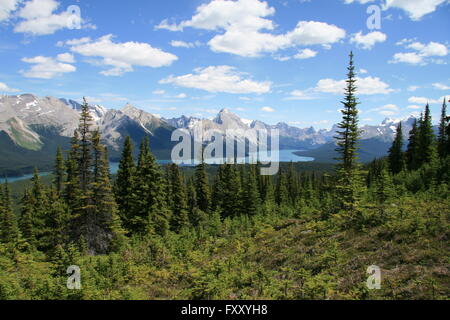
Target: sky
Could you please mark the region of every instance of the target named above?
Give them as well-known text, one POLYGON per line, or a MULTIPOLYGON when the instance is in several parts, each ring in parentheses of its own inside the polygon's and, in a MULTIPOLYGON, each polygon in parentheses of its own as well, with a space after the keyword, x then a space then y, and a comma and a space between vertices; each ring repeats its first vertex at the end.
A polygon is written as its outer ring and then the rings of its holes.
POLYGON ((169 118, 183 115, 210 118, 225 107, 245 119, 260 120, 272 124, 283 122, 300 127, 329 128, 341 119, 340 110, 349 52, 353 50, 358 79, 358 92, 361 124, 378 124, 386 118, 400 119, 420 114, 426 103, 430 103, 434 119, 438 120, 444 96, 450 97, 450 0, 169 0, 163 1, 131 0, 125 1, 93 0, 0 0, 0 94, 14 95, 24 93, 80 100, 84 95, 91 104, 100 104, 108 108, 120 109, 127 103, 162 117, 169 118))

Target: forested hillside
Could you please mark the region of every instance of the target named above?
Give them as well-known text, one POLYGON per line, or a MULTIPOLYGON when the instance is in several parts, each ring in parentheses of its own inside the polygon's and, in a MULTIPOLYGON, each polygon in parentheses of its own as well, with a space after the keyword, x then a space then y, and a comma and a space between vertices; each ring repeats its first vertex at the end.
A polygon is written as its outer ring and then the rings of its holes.
POLYGON ((351 54, 345 96, 343 101, 342 118, 336 139, 338 156, 336 169, 332 174, 322 171, 298 172, 293 164, 284 166, 276 176, 261 176, 259 164, 243 165, 225 164, 210 172, 204 163, 197 166, 193 175, 186 177, 177 165, 159 166, 150 149, 148 136, 142 142, 135 160, 131 139, 126 138, 116 180, 110 178, 107 150, 101 143, 100 133, 93 128, 88 105, 83 105, 79 127, 71 141, 70 153, 64 155, 59 147, 56 153, 53 180, 50 186, 43 184, 37 172, 22 197, 18 217, 13 212, 9 185, 5 183, 0 192, 0 299, 450 299, 449 245, 450 195, 450 120, 443 105, 439 136, 433 133, 431 114, 428 106, 410 133, 408 142, 404 141, 401 123, 387 157, 363 166, 358 160, 359 141, 357 83, 351 54), (368 290, 366 269, 372 264, 382 269, 381 290, 368 290), (81 290, 67 289, 67 268, 73 265, 81 267, 81 290))

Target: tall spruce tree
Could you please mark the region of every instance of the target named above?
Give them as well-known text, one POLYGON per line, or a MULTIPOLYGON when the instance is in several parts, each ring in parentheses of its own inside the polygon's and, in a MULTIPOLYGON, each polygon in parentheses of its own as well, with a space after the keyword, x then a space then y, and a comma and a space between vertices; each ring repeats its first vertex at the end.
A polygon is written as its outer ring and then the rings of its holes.
POLYGON ((114 188, 116 200, 121 218, 125 229, 129 229, 131 224, 129 215, 133 206, 135 173, 136 171, 136 166, 133 157, 133 147, 131 139, 128 135, 124 143, 121 159, 119 165, 119 169, 117 173, 117 177, 114 188))
POLYGON ((419 131, 418 123, 417 119, 415 119, 413 124, 412 129, 409 133, 409 142, 406 153, 406 158, 408 170, 413 171, 413 170, 417 170, 419 167, 419 135, 418 137, 419 131))
POLYGON ((427 104, 425 110, 421 123, 419 131, 419 166, 421 166, 427 163, 431 163, 436 160, 437 154, 434 131, 433 130, 432 119, 429 104, 427 104))
POLYGON ((258 185, 257 176, 257 169, 255 165, 249 165, 246 171, 245 182, 243 190, 243 208, 245 213, 251 216, 255 215, 259 212, 261 204, 258 185))
POLYGON ((442 160, 443 159, 448 155, 450 154, 449 148, 448 144, 449 145, 447 129, 449 125, 449 118, 447 115, 447 111, 446 98, 444 98, 442 107, 440 123, 439 127, 438 146, 438 150, 439 156, 442 160))
POLYGON ((170 224, 171 212, 167 205, 165 190, 165 182, 164 175, 161 169, 153 155, 150 151, 149 138, 146 136, 141 144, 138 165, 136 171, 136 181, 133 196, 134 194, 132 209, 130 213, 130 217, 131 231, 141 233, 156 233, 162 235, 168 231, 170 224))
POLYGON ((171 203, 172 207, 172 212, 173 214, 171 223, 172 227, 175 231, 180 231, 184 227, 189 226, 189 218, 187 193, 183 175, 178 165, 172 163, 169 167, 169 176, 171 188, 171 192, 170 196, 172 199, 171 203))
POLYGON ((208 178, 206 171, 206 165, 203 160, 196 168, 195 173, 195 184, 197 199, 197 204, 199 209, 206 213, 209 213, 211 208, 211 194, 208 178))
POLYGON ((36 241, 35 234, 33 219, 34 209, 34 200, 30 191, 26 189, 22 198, 21 199, 21 210, 20 214, 19 227, 23 238, 31 245, 35 245, 36 241))
POLYGON ((2 191, 0 194, 1 199, 0 212, 0 239, 3 243, 12 245, 16 245, 18 241, 19 231, 18 233, 17 221, 14 213, 13 213, 11 197, 10 192, 9 185, 6 180, 2 187, 2 191))
POLYGON ((389 149, 388 154, 389 163, 390 171, 394 174, 398 174, 403 170, 405 165, 403 147, 403 138, 402 123, 400 122, 397 128, 397 133, 391 148, 389 149))
POLYGON ((336 150, 340 156, 336 159, 340 162, 337 167, 337 172, 338 182, 336 187, 337 197, 340 203, 340 207, 349 214, 353 219, 359 212, 359 203, 361 198, 363 183, 358 160, 358 143, 360 136, 360 132, 358 126, 358 111, 357 107, 359 103, 355 95, 357 90, 355 68, 353 58, 353 54, 351 51, 346 84, 345 94, 342 111, 343 119, 338 125, 338 129, 336 139, 338 148, 336 150))
POLYGON ((54 170, 54 177, 55 175, 54 183, 56 190, 58 194, 62 194, 64 185, 65 177, 65 168, 64 159, 61 148, 62 147, 58 146, 54 170))

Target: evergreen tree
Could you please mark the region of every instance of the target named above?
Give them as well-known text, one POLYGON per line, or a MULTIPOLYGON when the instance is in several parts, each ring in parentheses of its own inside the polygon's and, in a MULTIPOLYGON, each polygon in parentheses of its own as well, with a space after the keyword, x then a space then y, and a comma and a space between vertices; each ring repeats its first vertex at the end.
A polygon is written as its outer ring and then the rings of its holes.
POLYGON ((297 202, 299 194, 298 176, 295 170, 293 162, 292 161, 289 165, 287 180, 289 197, 290 203, 294 205, 297 202))
POLYGON ((83 200, 88 201, 87 193, 89 192, 89 185, 91 181, 92 167, 92 154, 91 150, 92 144, 92 136, 91 127, 93 122, 93 118, 90 112, 89 106, 85 98, 83 98, 83 103, 81 107, 81 112, 78 131, 79 137, 79 146, 78 163, 78 167, 80 179, 80 187, 82 192, 86 194, 83 200))
POLYGON ((356 79, 355 68, 353 60, 353 53, 350 53, 350 59, 346 83, 345 97, 343 103, 343 110, 342 108, 343 120, 338 125, 337 137, 335 137, 338 147, 336 150, 340 156, 337 159, 339 162, 337 169, 338 181, 336 188, 338 199, 340 203, 340 207, 353 216, 358 215, 358 209, 362 191, 362 183, 360 167, 357 161, 358 143, 360 136, 360 132, 358 128, 358 112, 357 105, 359 104, 355 95, 357 89, 356 84, 356 79))
POLYGON ((47 200, 45 187, 42 183, 37 169, 35 168, 33 177, 31 180, 32 185, 31 190, 32 197, 33 203, 33 211, 32 215, 33 219, 34 232, 37 242, 38 248, 46 248, 46 241, 44 238, 46 231, 46 225, 48 201, 47 200))
POLYGON ((188 202, 186 188, 184 181, 184 178, 181 172, 179 167, 175 164, 171 164, 169 167, 169 176, 171 188, 171 193, 170 195, 172 199, 171 203, 172 205, 172 211, 173 215, 172 220, 172 226, 175 231, 178 231, 185 227, 189 225, 188 202))
POLYGON ((62 194, 65 178, 65 168, 64 159, 62 153, 61 147, 58 146, 57 151, 54 173, 55 177, 54 182, 55 187, 58 194, 62 194))
POLYGON ((261 203, 260 198, 258 186, 256 166, 252 165, 248 166, 245 184, 245 188, 243 190, 244 194, 243 199, 243 206, 245 209, 245 213, 252 216, 256 215, 259 212, 261 203))
POLYGON ((0 241, 6 244, 16 245, 18 240, 18 231, 16 218, 13 212, 12 208, 10 192, 9 186, 7 180, 2 187, 2 191, 0 194, 1 199, 0 212, 0 241))
POLYGON ((403 138, 402 123, 400 122, 398 126, 396 136, 391 148, 389 150, 388 155, 390 171, 394 174, 397 174, 401 172, 404 168, 405 162, 404 164, 403 142, 403 138))
POLYGON ((130 217, 131 231, 141 233, 156 233, 162 235, 168 231, 169 227, 171 213, 167 205, 165 190, 165 184, 164 175, 160 167, 156 162, 156 160, 150 151, 148 136, 141 143, 140 153, 136 173, 136 182, 133 194, 134 196, 132 209, 130 213, 130 217))
POLYGON ((284 171, 280 171, 278 178, 276 192, 276 200, 279 205, 288 205, 289 203, 289 193, 287 176, 285 172, 284 171))
POLYGON ((112 250, 117 250, 122 245, 124 232, 122 229, 120 219, 118 214, 117 205, 114 198, 110 177, 109 166, 109 158, 106 148, 100 143, 100 139, 93 140, 93 146, 99 159, 94 170, 96 178, 92 184, 93 190, 93 200, 95 207, 89 226, 90 231, 85 235, 89 249, 97 253, 106 253, 112 250))
POLYGON ((29 190, 25 190, 23 196, 21 200, 21 211, 20 215, 19 226, 22 236, 29 244, 34 245, 36 241, 35 237, 35 233, 33 221, 34 207, 34 200, 29 190))
POLYGON ((444 98, 441 115, 440 123, 439 127, 438 146, 438 152, 441 159, 444 159, 448 154, 449 156, 449 145, 447 129, 450 124, 449 122, 449 118, 447 115, 447 110, 446 99, 444 98))
POLYGON ((241 186, 240 175, 234 164, 225 164, 223 167, 223 175, 222 180, 223 182, 221 194, 222 192, 222 215, 225 217, 232 217, 236 216, 240 214, 242 209, 241 197, 242 195, 241 186))
POLYGON ((435 161, 437 156, 436 152, 435 137, 433 130, 431 113, 429 105, 427 104, 425 109, 425 113, 421 122, 419 133, 419 167, 426 163, 431 163, 434 159, 435 161))
POLYGON ((207 173, 206 172, 206 165, 204 161, 197 166, 195 173, 195 185, 197 198, 197 202, 198 208, 204 212, 209 213, 211 206, 211 199, 210 190, 207 173))
POLYGON ((393 197, 394 190, 392 178, 387 169, 383 168, 376 182, 376 189, 377 199, 380 203, 384 203, 389 199, 393 197))
POLYGON ((418 128, 418 123, 416 119, 415 118, 412 129, 409 134, 409 142, 406 153, 407 166, 409 171, 417 170, 419 167, 419 144, 418 133, 419 135, 418 128))

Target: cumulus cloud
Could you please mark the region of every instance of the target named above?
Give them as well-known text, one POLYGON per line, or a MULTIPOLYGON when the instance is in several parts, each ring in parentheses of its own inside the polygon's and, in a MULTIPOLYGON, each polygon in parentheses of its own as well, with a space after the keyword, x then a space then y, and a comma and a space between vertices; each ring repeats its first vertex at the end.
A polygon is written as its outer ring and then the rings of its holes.
POLYGON ((262 107, 260 110, 264 112, 271 113, 275 112, 275 109, 271 108, 272 107, 264 106, 266 107, 262 107))
POLYGON ((390 63, 406 63, 416 65, 425 65, 431 62, 439 63, 439 61, 433 59, 433 57, 443 57, 448 55, 449 51, 446 45, 436 42, 432 42, 425 44, 416 41, 404 39, 396 44, 400 45, 404 45, 408 49, 414 50, 415 52, 400 53, 396 53, 390 63))
POLYGON ((194 42, 188 42, 176 40, 174 40, 169 44, 173 47, 191 48, 193 48, 199 46, 200 46, 200 43, 198 41, 194 42))
POLYGON ((55 77, 59 76, 65 73, 70 73, 76 71, 76 67, 70 64, 66 63, 60 61, 61 55, 56 58, 42 56, 38 56, 31 58, 23 58, 22 61, 32 65, 30 69, 21 72, 24 76, 28 78, 51 79, 55 77))
POLYGON ((113 35, 109 34, 102 37, 94 41, 88 38, 73 40, 66 42, 70 47, 71 51, 87 57, 100 58, 101 60, 97 64, 112 67, 100 73, 106 76, 119 76, 126 72, 133 72, 133 66, 140 66, 156 68, 170 65, 179 58, 172 54, 153 47, 149 43, 131 42, 119 43, 113 42, 113 35))
POLYGON ((18 17, 22 20, 15 26, 14 31, 18 33, 27 33, 35 35, 47 35, 52 34, 59 30, 67 28, 69 29, 87 27, 95 28, 95 26, 86 23, 77 12, 63 11, 59 13, 54 13, 60 5, 58 1, 54 0, 31 0, 26 2, 24 6, 18 11, 18 17))
MULTIPOLYGON (((442 103, 445 98, 447 97, 443 96, 437 99, 433 99, 425 97, 421 97, 413 96, 408 99, 409 104, 410 103, 422 105, 431 104, 437 104, 442 103)), ((450 96, 449 94, 448 96, 450 96)))
POLYGON ((238 94, 254 93, 259 94, 270 92, 271 86, 271 82, 261 82, 255 81, 248 77, 248 74, 237 71, 234 67, 224 65, 222 66, 212 66, 194 69, 194 73, 178 76, 170 76, 167 78, 160 80, 160 84, 173 84, 182 87, 199 89, 214 93, 219 92, 238 94))
POLYGON ((448 0, 386 0, 384 7, 384 9, 394 8, 398 8, 406 11, 411 19, 416 21, 421 19, 424 16, 435 11, 439 5, 443 4, 448 0))
POLYGON ((0 92, 6 92, 10 93, 14 92, 18 92, 20 90, 13 88, 9 87, 9 86, 2 82, 0 82, 0 92))
POLYGON ((330 45, 339 41, 345 37, 345 31, 335 26, 323 22, 309 21, 300 21, 293 30, 284 34, 275 34, 271 33, 275 28, 274 22, 266 18, 275 15, 275 9, 265 2, 258 0, 239 0, 235 1, 225 0, 214 0, 198 7, 194 16, 190 19, 177 24, 171 24, 168 20, 164 20, 155 28, 173 31, 181 31, 187 27, 212 31, 223 32, 213 37, 208 43, 213 52, 222 52, 249 57, 255 57, 267 52, 272 53, 279 50, 301 45, 330 45))
POLYGON ((65 53, 61 54, 58 54, 57 56, 57 60, 61 62, 70 63, 75 63, 75 61, 74 56, 70 53, 65 53))
POLYGON ((450 86, 440 83, 433 83, 433 87, 439 90, 450 90, 450 86))
POLYGON ((397 105, 393 104, 389 104, 373 109, 372 109, 367 112, 376 112, 381 115, 386 116, 391 116, 395 115, 399 113, 400 109, 397 105))
POLYGON ((360 47, 364 49, 369 50, 373 48, 376 43, 380 43, 385 42, 387 38, 386 34, 383 33, 378 31, 374 31, 369 33, 365 35, 363 35, 361 31, 353 35, 350 40, 351 43, 355 43, 360 47))
POLYGON ((313 50, 309 49, 304 49, 302 50, 301 50, 295 55, 294 56, 295 59, 307 59, 315 57, 317 54, 317 52, 313 50))
MULTIPOLYGON (((358 94, 365 95, 383 94, 387 94, 393 91, 387 83, 383 82, 380 78, 368 76, 364 78, 357 78, 357 84, 356 82, 357 90, 358 94)), ((346 80, 322 79, 318 81, 316 86, 315 91, 319 92, 341 94, 343 93, 346 86, 347 85, 346 80)))
POLYGON ((15 11, 18 5, 21 1, 22 0, 1 0, 0 3, 0 22, 9 20, 10 17, 12 12, 15 11))

